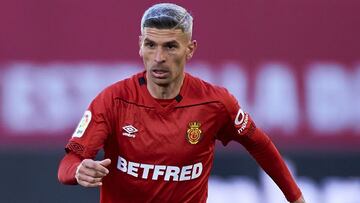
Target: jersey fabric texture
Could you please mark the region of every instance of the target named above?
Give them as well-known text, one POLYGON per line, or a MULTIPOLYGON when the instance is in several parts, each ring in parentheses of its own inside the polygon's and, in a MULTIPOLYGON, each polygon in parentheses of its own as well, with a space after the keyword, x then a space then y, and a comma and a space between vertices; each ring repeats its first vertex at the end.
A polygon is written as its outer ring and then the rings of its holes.
POLYGON ((143 72, 111 85, 103 91, 93 100, 80 123, 66 147, 66 151, 82 158, 93 158, 102 147, 105 153, 105 158, 109 158, 113 161, 108 168, 110 172, 103 180, 100 198, 102 203, 119 202, 207 202, 208 181, 214 157, 215 140, 219 140, 225 145, 232 140, 242 143, 250 153, 279 186, 289 201, 295 201, 301 194, 275 147, 267 136, 257 128, 249 115, 241 109, 237 101, 226 89, 212 85, 190 75, 186 74, 179 94, 172 100, 168 100, 165 105, 153 98, 147 90, 145 72, 143 72), (270 157, 266 155, 272 153, 270 157), (278 163, 275 167, 273 163, 278 163))

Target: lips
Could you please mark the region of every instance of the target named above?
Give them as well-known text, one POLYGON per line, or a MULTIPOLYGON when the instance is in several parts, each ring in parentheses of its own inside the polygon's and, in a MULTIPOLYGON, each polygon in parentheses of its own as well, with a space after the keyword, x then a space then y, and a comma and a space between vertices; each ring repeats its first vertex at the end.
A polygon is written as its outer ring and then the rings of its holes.
POLYGON ((163 79, 163 78, 167 78, 169 74, 169 71, 161 69, 153 69, 151 72, 152 76, 156 78, 163 79))

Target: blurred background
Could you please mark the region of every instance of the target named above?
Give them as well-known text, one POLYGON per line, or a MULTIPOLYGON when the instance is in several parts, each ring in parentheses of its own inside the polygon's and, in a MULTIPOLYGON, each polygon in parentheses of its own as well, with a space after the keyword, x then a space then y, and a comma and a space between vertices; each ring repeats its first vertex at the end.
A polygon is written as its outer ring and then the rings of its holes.
MULTIPOLYGON (((306 198, 309 203, 360 203, 360 15, 360 2, 356 0, 304 0, 300 1, 278 0, 271 1, 257 0, 227 0, 223 1, 171 1, 186 7, 194 17, 194 37, 198 42, 198 49, 192 60, 187 66, 187 71, 212 83, 227 87, 238 99, 242 107, 252 115, 258 126, 266 131, 289 164, 306 198)), ((65 186, 57 183, 57 167, 64 153, 64 147, 89 103, 105 86, 143 70, 142 61, 138 54, 138 37, 140 33, 140 21, 144 10, 159 1, 81 0, 0 0, 0 171, 2 175, 0 187, 0 202, 98 202, 98 189, 84 189, 78 186, 65 186)), ((286 202, 281 192, 257 166, 241 145, 234 143, 224 147, 217 143, 216 157, 209 186, 209 203, 233 202, 246 203, 273 203, 286 202)))

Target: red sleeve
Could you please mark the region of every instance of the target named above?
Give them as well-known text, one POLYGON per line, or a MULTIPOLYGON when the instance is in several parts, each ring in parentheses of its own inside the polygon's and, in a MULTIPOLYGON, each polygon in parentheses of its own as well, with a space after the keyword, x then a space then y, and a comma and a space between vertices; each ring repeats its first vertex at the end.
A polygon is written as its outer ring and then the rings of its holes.
POLYGON ((274 145, 267 135, 257 128, 251 136, 243 136, 239 141, 247 150, 268 175, 269 175, 282 191, 288 201, 291 202, 296 201, 301 196, 301 192, 281 156, 279 152, 274 145))
POLYGON ((75 176, 76 171, 77 167, 80 163, 82 161, 80 157, 77 155, 73 153, 67 153, 61 161, 58 170, 58 179, 61 183, 66 184, 73 185, 77 184, 77 182, 75 176))
POLYGON ((241 109, 236 99, 228 93, 222 97, 226 116, 224 118, 224 126, 217 138, 225 145, 232 140, 236 141, 242 144, 251 155, 269 176, 271 177, 281 190, 289 202, 296 201, 301 196, 301 192, 278 151, 268 136, 258 128, 256 126, 250 115, 241 109))
POLYGON ((110 122, 111 116, 110 104, 112 100, 110 95, 104 91, 95 98, 91 103, 89 107, 85 112, 77 127, 68 143, 65 148, 66 152, 72 152, 78 155, 83 158, 91 158, 95 157, 98 151, 102 148, 107 137, 111 132, 110 122))

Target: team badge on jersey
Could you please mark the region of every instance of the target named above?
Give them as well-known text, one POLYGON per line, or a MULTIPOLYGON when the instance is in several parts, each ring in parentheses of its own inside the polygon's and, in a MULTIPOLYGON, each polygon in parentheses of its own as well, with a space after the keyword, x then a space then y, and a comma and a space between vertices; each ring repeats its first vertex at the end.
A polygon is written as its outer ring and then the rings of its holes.
POLYGON ((91 111, 87 110, 84 114, 77 127, 74 133, 73 133, 72 137, 78 137, 78 138, 82 137, 91 120, 92 116, 92 115, 91 111))
POLYGON ((188 124, 188 128, 186 136, 187 141, 191 144, 196 144, 200 141, 202 134, 202 130, 200 129, 201 125, 201 123, 199 122, 191 122, 188 124))

